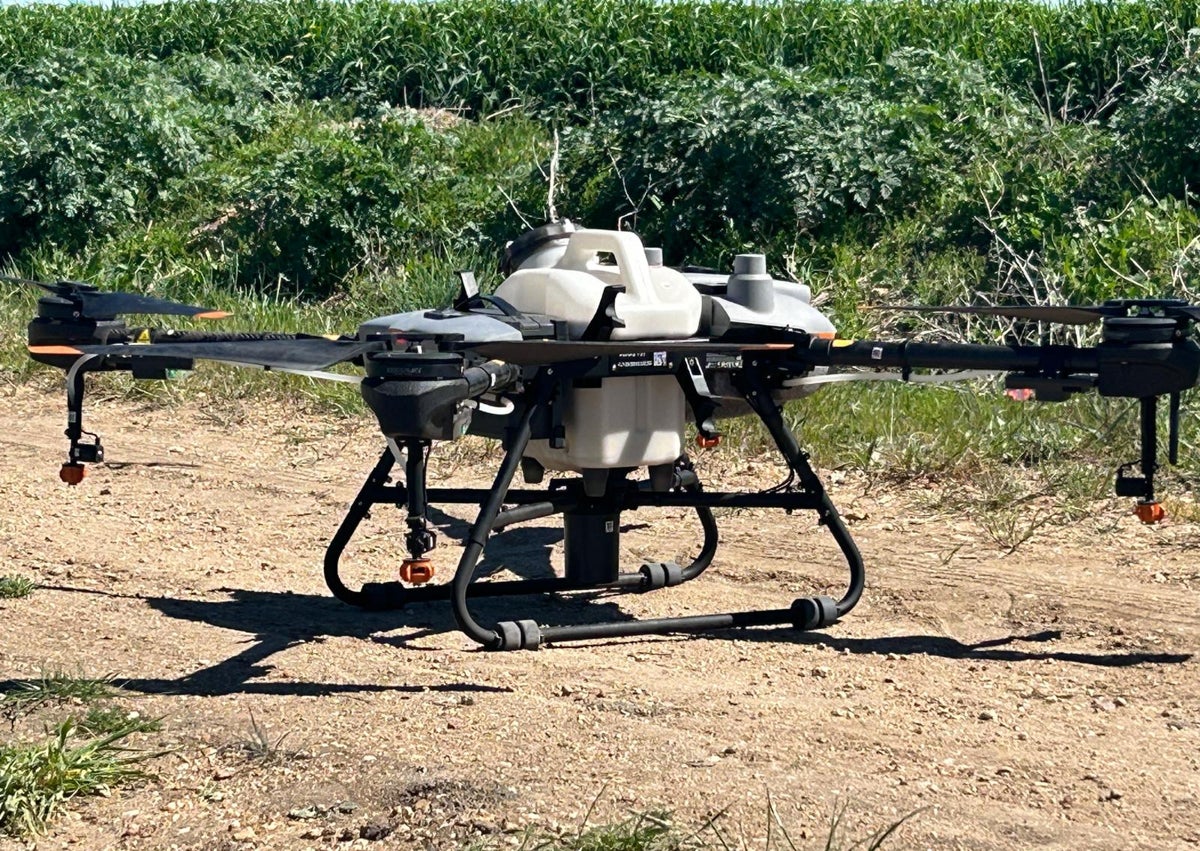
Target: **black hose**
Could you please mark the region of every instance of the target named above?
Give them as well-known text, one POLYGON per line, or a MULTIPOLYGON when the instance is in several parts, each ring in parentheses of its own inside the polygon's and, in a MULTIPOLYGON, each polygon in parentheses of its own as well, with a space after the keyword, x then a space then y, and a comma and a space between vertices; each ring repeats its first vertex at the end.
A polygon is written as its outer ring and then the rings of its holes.
POLYGON ((492 531, 498 531, 512 524, 521 523, 550 516, 562 510, 553 503, 549 502, 541 502, 539 503, 531 503, 511 508, 499 513, 492 527, 492 531))

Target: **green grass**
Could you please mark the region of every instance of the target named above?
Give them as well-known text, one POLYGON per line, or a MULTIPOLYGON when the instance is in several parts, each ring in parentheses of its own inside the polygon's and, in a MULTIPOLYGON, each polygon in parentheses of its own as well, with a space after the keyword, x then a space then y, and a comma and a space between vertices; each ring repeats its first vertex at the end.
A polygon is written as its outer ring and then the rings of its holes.
POLYGON ((116 787, 135 781, 145 776, 139 764, 148 754, 126 751, 122 742, 133 730, 120 729, 95 738, 83 738, 74 721, 61 722, 46 741, 38 744, 12 744, 0 746, 0 832, 15 835, 34 835, 42 831, 58 811, 74 798, 109 793, 116 787))
POLYGON ((60 671, 44 673, 36 679, 18 682, 14 687, 0 695, 0 713, 12 720, 29 714, 44 707, 72 704, 90 705, 114 697, 117 693, 112 677, 94 678, 72 676, 60 671))
POLYGON ((88 736, 105 736, 115 734, 127 735, 135 733, 145 733, 158 732, 163 728, 161 719, 142 717, 139 713, 131 711, 119 706, 91 706, 84 715, 75 718, 75 724, 80 732, 88 736))
POLYGON ((17 575, 5 575, 0 577, 0 599, 17 599, 29 596, 37 586, 33 581, 25 577, 17 575))

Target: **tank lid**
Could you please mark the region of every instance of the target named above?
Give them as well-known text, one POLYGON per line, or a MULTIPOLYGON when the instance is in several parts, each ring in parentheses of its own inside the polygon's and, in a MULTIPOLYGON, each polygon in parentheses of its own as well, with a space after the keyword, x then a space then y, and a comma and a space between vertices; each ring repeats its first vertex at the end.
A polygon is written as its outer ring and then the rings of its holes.
POLYGON ((577 229, 569 219, 560 219, 527 231, 506 245, 500 270, 506 275, 512 274, 531 254, 547 243, 567 237, 577 229))

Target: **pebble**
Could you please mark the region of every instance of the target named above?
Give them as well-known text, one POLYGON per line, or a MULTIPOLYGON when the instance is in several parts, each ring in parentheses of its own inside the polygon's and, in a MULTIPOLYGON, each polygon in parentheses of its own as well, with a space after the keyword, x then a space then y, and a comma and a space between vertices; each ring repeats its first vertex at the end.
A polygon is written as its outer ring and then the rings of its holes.
POLYGON ((253 828, 249 827, 245 827, 236 830, 231 834, 231 838, 236 841, 251 841, 257 838, 257 835, 253 828))
POLYGON ((370 841, 376 841, 384 839, 392 833, 393 829, 390 825, 379 823, 369 823, 360 827, 359 834, 360 838, 370 841))
POLYGON ((986 721, 994 721, 997 717, 996 711, 990 709, 986 709, 979 712, 978 716, 979 720, 986 721))

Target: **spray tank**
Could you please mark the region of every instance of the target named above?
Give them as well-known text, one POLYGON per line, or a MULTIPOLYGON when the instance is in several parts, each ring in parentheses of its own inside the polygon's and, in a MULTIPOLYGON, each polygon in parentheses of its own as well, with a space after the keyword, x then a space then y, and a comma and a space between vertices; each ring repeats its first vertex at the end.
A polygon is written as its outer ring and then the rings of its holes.
MULTIPOLYGON (((637 235, 625 232, 573 228, 568 222, 545 226, 509 246, 505 260, 515 268, 495 293, 522 311, 546 315, 566 322, 570 340, 655 340, 687 338, 698 333, 702 296, 681 273, 663 266, 659 249, 645 249, 637 235)), ((564 441, 561 447, 551 446, 548 440, 532 441, 526 455, 547 469, 576 471, 669 466, 683 453, 683 435, 686 412, 683 391, 671 374, 606 378, 577 384, 569 390, 563 404, 564 441)))

